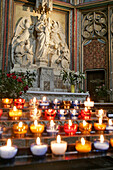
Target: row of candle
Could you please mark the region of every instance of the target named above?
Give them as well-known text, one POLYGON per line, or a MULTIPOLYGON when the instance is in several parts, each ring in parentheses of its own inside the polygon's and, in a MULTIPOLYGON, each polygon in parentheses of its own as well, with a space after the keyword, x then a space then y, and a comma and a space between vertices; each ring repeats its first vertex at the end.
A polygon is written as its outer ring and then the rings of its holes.
MULTIPOLYGON (((113 138, 110 139, 110 143, 106 140, 104 140, 104 136, 102 135, 100 135, 100 139, 94 141, 93 143, 84 139, 83 137, 75 142, 75 147, 76 151, 83 153, 86 153, 91 151, 92 149, 92 144, 93 144, 95 149, 98 150, 105 151, 109 149, 109 145, 111 144, 112 148, 113 146, 113 138)), ((51 141, 50 146, 51 150, 54 155, 60 156, 64 155, 67 149, 67 145, 68 145, 66 141, 61 140, 61 136, 59 134, 56 139, 57 140, 51 141)), ((14 157, 17 153, 18 149, 17 146, 13 146, 11 143, 11 139, 8 139, 7 141, 7 145, 1 146, 0 149, 0 157, 4 159, 10 159, 14 157)), ((41 143, 40 137, 37 137, 36 142, 37 143, 33 143, 30 145, 30 149, 32 153, 34 156, 38 156, 40 157, 45 155, 48 149, 48 145, 43 143, 41 143)))
MULTIPOLYGON (((37 136, 41 136, 44 131, 45 133, 45 129, 46 131, 49 136, 56 135, 61 131, 64 130, 65 134, 68 135, 75 135, 78 129, 79 129, 80 132, 85 135, 89 135, 91 133, 92 127, 92 123, 89 123, 84 120, 82 121, 84 122, 80 122, 79 125, 72 122, 72 120, 68 120, 68 123, 65 123, 64 126, 57 125, 52 119, 46 126, 44 124, 38 123, 38 121, 36 120, 32 122, 28 128, 28 125, 24 122, 20 121, 20 122, 14 124, 13 127, 13 132, 15 136, 20 137, 24 137, 27 133, 29 128, 33 135, 37 136)), ((94 126, 95 131, 103 133, 105 130, 109 132, 113 132, 113 128, 112 121, 113 120, 109 119, 109 124, 107 125, 104 123, 103 123, 101 118, 99 118, 99 122, 96 122, 95 121, 94 126)))

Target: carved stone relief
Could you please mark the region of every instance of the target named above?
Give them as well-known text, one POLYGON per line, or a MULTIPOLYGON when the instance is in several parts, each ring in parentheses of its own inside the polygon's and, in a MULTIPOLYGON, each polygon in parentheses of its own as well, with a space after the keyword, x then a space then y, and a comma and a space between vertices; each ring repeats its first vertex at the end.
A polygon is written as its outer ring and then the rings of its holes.
POLYGON ((94 37, 104 37, 106 35, 107 31, 107 17, 105 13, 101 11, 93 11, 95 12, 90 12, 85 15, 82 22, 82 35, 84 39, 92 39, 94 37))

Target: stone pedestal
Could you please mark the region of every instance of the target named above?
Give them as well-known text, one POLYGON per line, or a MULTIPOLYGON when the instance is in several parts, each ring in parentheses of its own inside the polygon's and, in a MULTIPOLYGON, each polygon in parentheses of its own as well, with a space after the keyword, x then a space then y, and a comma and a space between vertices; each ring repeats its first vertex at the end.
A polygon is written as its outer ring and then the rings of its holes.
POLYGON ((54 77, 53 68, 45 67, 40 67, 38 70, 38 77, 39 81, 38 82, 38 87, 41 89, 39 90, 46 91, 54 91, 54 77))

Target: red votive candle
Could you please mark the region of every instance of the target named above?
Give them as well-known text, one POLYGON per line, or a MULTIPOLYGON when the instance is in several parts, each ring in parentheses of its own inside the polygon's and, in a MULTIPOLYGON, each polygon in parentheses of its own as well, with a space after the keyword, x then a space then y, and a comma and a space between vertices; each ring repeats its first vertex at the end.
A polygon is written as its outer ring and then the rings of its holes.
POLYGON ((45 118, 48 120, 54 120, 54 119, 56 115, 56 110, 52 109, 46 109, 45 112, 45 118))
POLYGON ((74 135, 76 133, 78 126, 77 124, 73 124, 71 120, 69 120, 68 124, 64 124, 64 130, 66 134, 70 135, 74 135))
POLYGON ((19 109, 23 108, 24 107, 25 99, 24 99, 18 98, 20 99, 15 99, 14 102, 14 106, 15 106, 19 109))
POLYGON ((89 111, 85 106, 85 109, 80 111, 82 112, 79 113, 78 119, 79 118, 80 119, 89 120, 91 116, 91 114, 90 109, 89 111))

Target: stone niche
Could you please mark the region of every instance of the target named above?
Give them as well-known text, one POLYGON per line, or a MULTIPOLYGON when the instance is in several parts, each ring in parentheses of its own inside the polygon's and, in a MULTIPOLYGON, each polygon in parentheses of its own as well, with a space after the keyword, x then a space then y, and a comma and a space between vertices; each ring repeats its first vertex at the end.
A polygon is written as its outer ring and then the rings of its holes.
MULTIPOLYGON (((40 9, 45 9, 44 7, 39 9, 38 8, 38 6, 41 2, 38 5, 38 1, 35 2, 37 2, 36 7, 38 10, 34 10, 35 9, 28 7, 25 12, 25 5, 23 9, 23 6, 19 4, 18 3, 15 7, 15 21, 14 25, 15 29, 11 44, 12 48, 11 57, 11 63, 12 67, 11 71, 21 71, 25 72, 26 70, 30 70, 30 72, 35 72, 36 74, 36 80, 34 84, 33 88, 38 90, 41 91, 66 91, 66 86, 62 83, 60 75, 60 71, 65 68, 65 69, 69 69, 70 65, 70 51, 66 41, 67 38, 65 33, 66 33, 65 23, 63 23, 65 21, 66 14, 56 15, 60 17, 58 18, 55 17, 55 21, 52 16, 52 12, 53 12, 53 16, 55 16, 55 11, 52 11, 52 6, 51 9, 51 15, 49 12, 49 14, 45 11, 44 10, 40 12, 40 9), (62 22, 63 18, 64 20, 63 22, 62 22)), ((52 1, 42 1, 43 4, 44 3, 52 3, 52 1)))

